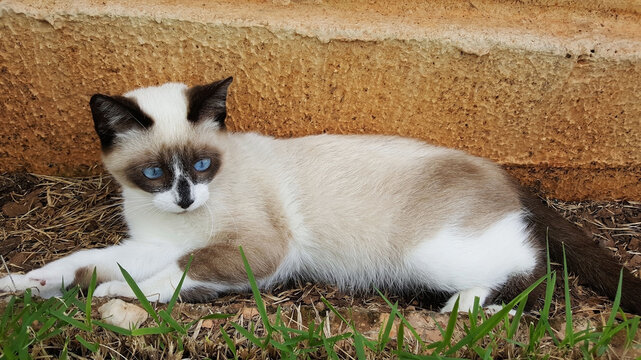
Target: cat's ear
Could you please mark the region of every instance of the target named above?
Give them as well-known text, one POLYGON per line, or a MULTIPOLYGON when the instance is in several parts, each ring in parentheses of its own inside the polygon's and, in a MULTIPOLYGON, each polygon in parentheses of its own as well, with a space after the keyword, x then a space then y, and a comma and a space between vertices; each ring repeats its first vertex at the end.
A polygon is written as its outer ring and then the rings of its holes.
POLYGON ((136 130, 142 130, 150 128, 153 124, 153 120, 145 114, 134 100, 120 96, 114 96, 112 97, 100 94, 96 94, 91 97, 90 104, 95 128, 96 132, 100 139, 103 150, 107 150, 112 147, 118 134, 122 134, 129 131, 136 130))
POLYGON ((229 86, 233 80, 233 76, 207 85, 195 86, 187 90, 187 96, 189 104, 188 109, 188 120, 194 123, 205 121, 209 121, 218 125, 219 129, 225 129, 225 119, 227 114, 226 109, 226 100, 229 86))

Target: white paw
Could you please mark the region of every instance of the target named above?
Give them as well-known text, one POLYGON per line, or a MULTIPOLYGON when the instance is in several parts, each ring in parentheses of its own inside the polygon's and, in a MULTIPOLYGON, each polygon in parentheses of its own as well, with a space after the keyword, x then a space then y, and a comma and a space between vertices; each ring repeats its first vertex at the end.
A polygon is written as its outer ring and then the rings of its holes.
POLYGON ((99 297, 124 297, 135 298, 135 295, 127 283, 122 281, 112 281, 106 282, 97 286, 92 296, 99 297))
POLYGON ((12 292, 24 290, 28 287, 23 286, 25 282, 25 275, 18 274, 14 274, 10 276, 8 275, 0 279, 0 292, 12 292))
POLYGON ((448 300, 444 306, 440 311, 442 313, 446 313, 452 311, 458 298, 459 302, 458 312, 465 313, 470 312, 474 308, 475 298, 478 297, 479 299, 478 303, 482 306, 490 292, 490 289, 480 288, 471 288, 459 292, 455 294, 448 300))
POLYGON ((8 275, 0 279, 0 291, 5 292, 21 292, 31 288, 33 295, 39 296, 44 298, 48 298, 62 295, 62 277, 53 275, 46 276, 41 272, 35 270, 26 274, 16 274, 8 275))
MULTIPOLYGON (((484 308, 485 312, 490 315, 493 315, 502 310, 503 308, 502 306, 493 304, 494 305, 489 305, 484 308)), ((509 311, 508 314, 512 316, 516 315, 516 310, 513 309, 509 311)))

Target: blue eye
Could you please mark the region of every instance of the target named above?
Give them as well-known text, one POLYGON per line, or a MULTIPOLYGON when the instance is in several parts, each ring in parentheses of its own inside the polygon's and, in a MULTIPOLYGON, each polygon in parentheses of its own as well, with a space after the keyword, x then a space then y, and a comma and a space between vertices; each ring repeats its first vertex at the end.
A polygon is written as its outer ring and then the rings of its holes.
POLYGON ((205 158, 198 161, 194 164, 194 169, 198 171, 203 171, 207 170, 210 167, 211 163, 211 159, 207 158, 205 158))
POLYGON ((163 170, 159 167, 147 167, 149 168, 144 168, 142 171, 145 177, 149 179, 156 179, 160 178, 163 174, 163 170))

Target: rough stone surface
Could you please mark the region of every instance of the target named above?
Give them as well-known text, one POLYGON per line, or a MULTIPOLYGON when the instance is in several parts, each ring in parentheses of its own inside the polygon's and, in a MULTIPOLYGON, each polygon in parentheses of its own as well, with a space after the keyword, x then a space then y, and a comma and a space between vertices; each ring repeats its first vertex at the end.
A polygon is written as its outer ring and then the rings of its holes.
POLYGON ((522 182, 537 184, 551 195, 566 199, 641 198, 641 1, 476 1, 376 1, 364 2, 322 1, 150 1, 103 1, 0 0, 0 89, 0 171, 24 170, 33 172, 78 175, 96 171, 100 152, 89 115, 88 100, 92 93, 118 94, 134 88, 171 81, 199 84, 233 75, 235 79, 230 91, 229 128, 241 131, 255 131, 283 137, 320 133, 383 133, 415 137, 489 157, 507 166, 522 182))

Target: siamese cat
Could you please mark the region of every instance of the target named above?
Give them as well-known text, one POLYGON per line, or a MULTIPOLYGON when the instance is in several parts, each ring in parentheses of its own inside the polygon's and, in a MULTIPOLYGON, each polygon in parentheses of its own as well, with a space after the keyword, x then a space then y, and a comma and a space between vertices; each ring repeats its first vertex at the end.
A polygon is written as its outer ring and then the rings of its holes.
MULTIPOLYGON (((32 289, 42 297, 60 296, 62 286, 87 285, 95 267, 99 284, 93 295, 105 297, 134 297, 117 264, 126 269, 149 299, 167 303, 191 259, 190 267, 180 293, 183 301, 207 301, 223 293, 249 290, 248 281, 239 250, 241 245, 261 288, 297 279, 330 283, 348 291, 379 289, 405 292, 424 289, 451 295, 441 311, 451 311, 458 297, 461 310, 472 308, 476 296, 482 305, 506 303, 546 273, 546 241, 553 260, 561 261, 564 243, 568 267, 586 283, 612 298, 616 292, 621 266, 604 250, 595 245, 586 234, 519 187, 497 164, 465 153, 402 137, 317 135, 283 140, 253 133, 240 133, 225 131, 226 99, 232 77, 206 85, 190 87, 177 83, 138 89, 119 96, 94 95, 90 102, 95 128, 101 143, 104 166, 121 185, 129 237, 120 244, 100 249, 79 251, 22 275, 0 278, 0 291, 32 289)), ((622 307, 641 315, 641 280, 624 270, 622 307)), ((530 297, 528 306, 534 305, 539 294, 539 288, 530 297)))

